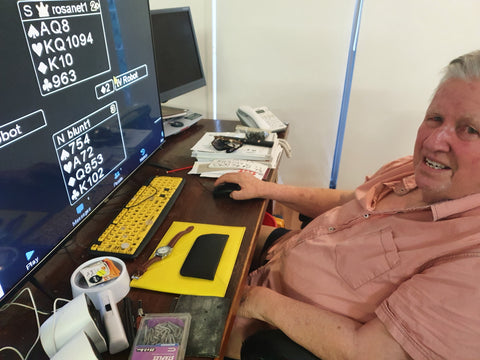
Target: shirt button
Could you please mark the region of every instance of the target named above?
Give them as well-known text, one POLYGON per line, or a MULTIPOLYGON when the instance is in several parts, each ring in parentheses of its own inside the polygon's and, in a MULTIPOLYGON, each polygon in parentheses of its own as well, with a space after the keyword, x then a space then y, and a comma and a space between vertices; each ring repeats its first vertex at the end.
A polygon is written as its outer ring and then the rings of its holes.
POLYGON ((332 232, 336 230, 335 227, 331 226, 328 228, 329 233, 330 232, 332 232))
POLYGON ((365 214, 362 216, 366 219, 369 218, 370 214, 365 214))

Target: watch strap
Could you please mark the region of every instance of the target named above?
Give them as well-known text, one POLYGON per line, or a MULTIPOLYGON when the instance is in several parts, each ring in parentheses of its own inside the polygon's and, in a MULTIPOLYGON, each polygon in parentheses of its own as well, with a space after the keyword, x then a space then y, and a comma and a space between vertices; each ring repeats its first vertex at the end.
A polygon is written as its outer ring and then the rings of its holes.
POLYGON ((194 226, 189 226, 184 230, 178 233, 172 238, 168 244, 169 247, 171 248, 175 247, 174 246, 178 241, 181 237, 190 232, 194 229, 194 226))
POLYGON ((143 275, 150 265, 162 259, 162 258, 157 256, 153 256, 152 258, 148 260, 139 267, 132 276, 132 278, 138 279, 141 275, 143 275))
MULTIPOLYGON (((156 262, 163 259, 163 258, 155 255, 154 256, 145 262, 140 266, 135 271, 132 276, 132 279, 136 279, 140 278, 151 265, 156 262)), ((170 241, 167 246, 171 248, 176 244, 181 237, 190 232, 194 229, 194 226, 190 226, 185 229, 186 230, 181 231, 174 236, 170 241)))

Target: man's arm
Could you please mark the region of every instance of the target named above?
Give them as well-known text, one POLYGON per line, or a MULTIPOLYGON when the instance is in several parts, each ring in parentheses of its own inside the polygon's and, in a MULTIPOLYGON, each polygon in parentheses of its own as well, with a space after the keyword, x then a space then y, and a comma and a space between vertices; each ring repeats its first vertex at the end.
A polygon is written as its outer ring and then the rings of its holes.
POLYGON ((339 359, 372 360, 407 360, 411 359, 391 336, 377 317, 365 324, 360 323, 344 316, 339 315, 285 296, 264 287, 247 287, 237 314, 244 317, 253 318, 264 321, 278 328, 294 341, 314 354, 324 360, 339 359))
POLYGON ((255 198, 259 198, 275 200, 300 213, 310 217, 315 217, 324 212, 334 207, 353 199, 354 195, 353 191, 344 191, 335 189, 319 188, 299 187, 262 181, 247 173, 231 173, 221 176, 215 183, 215 185, 225 182, 233 182, 240 185, 241 190, 232 192, 230 196, 236 200, 243 200, 255 198))

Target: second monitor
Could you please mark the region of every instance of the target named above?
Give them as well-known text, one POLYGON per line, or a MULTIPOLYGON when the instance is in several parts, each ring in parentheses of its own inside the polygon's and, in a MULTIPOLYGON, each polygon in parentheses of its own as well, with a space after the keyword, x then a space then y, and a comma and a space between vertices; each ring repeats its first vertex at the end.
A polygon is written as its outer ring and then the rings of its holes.
MULTIPOLYGON (((172 8, 151 10, 152 31, 154 46, 157 77, 160 99, 162 103, 206 85, 206 83, 192 19, 191 12, 189 7, 181 7, 179 8, 172 8)), ((162 114, 165 119, 185 114, 186 110, 182 109, 178 109, 162 106, 162 114)))

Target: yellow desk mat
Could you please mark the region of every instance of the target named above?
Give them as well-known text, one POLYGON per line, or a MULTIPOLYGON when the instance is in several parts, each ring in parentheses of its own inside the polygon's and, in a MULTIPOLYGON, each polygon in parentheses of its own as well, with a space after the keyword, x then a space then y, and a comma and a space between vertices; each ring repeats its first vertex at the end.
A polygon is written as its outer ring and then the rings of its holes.
MULTIPOLYGON (((148 269, 139 279, 133 279, 130 284, 133 287, 178 294, 209 296, 215 296, 224 297, 245 231, 245 227, 226 226, 206 224, 174 221, 156 248, 167 245, 176 234, 184 230, 191 225, 195 227, 193 230, 179 239, 170 255, 164 259, 154 263, 148 269), (188 254, 196 239, 201 235, 213 233, 229 235, 213 281, 197 278, 185 277, 180 274, 180 270, 188 254)), ((154 256, 155 250, 150 257, 154 256)))

